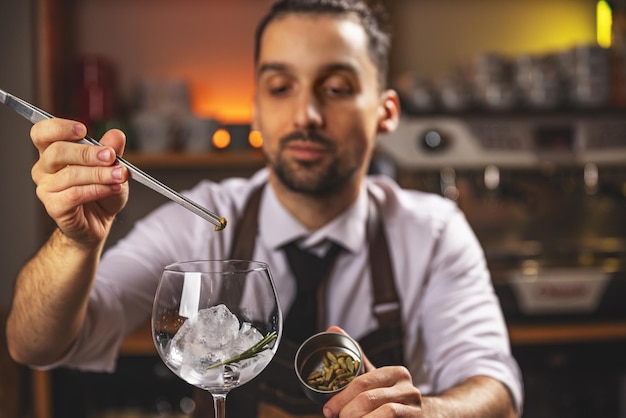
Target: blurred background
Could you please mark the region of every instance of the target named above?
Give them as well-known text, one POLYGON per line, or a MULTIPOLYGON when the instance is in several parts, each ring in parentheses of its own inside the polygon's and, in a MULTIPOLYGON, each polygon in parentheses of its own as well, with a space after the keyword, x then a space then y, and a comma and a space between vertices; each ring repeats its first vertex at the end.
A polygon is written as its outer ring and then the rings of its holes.
MULTIPOLYGON (((514 353, 523 369, 527 396, 525 417, 626 417, 626 117, 626 5, 624 0, 384 0, 393 39, 388 83, 401 94, 403 113, 399 131, 381 138, 372 171, 392 176, 405 187, 435 192, 456 201, 466 214, 485 250, 509 327, 514 353)), ((270 4, 270 0, 182 0, 3 0, 0 4, 0 54, 0 88, 32 102, 54 114, 84 120, 94 138, 112 126, 123 129, 129 138, 127 159, 176 189, 186 189, 202 178, 217 180, 234 175, 247 176, 263 166, 260 135, 249 128, 253 82, 253 37, 256 24, 270 4)), ((4 339, 4 316, 10 305, 14 279, 21 265, 35 252, 53 228, 36 198, 29 172, 37 154, 28 137, 30 124, 0 107, 2 214, 0 221, 2 277, 0 281, 0 417, 110 417, 187 416, 190 408, 189 388, 170 373, 155 356, 149 334, 140 329, 125 342, 117 374, 83 374, 68 370, 33 372, 10 362, 4 339)), ((116 223, 111 243, 127 232, 136 220, 164 200, 144 187, 132 185, 131 199, 116 223)))

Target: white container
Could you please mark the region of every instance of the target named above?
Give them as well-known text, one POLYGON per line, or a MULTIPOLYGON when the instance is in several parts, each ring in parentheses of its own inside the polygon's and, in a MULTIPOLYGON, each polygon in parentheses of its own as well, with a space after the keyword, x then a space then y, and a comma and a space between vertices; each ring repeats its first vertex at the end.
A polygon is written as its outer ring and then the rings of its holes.
POLYGON ((137 113, 132 117, 131 122, 132 127, 135 137, 138 149, 142 152, 163 152, 169 150, 172 144, 172 127, 170 121, 165 117, 160 114, 147 111, 142 111, 137 113))
POLYGON ((526 315, 540 314, 585 313, 592 312, 597 309, 609 280, 609 275, 601 269, 589 268, 556 268, 535 271, 532 275, 519 272, 511 275, 510 281, 520 309, 526 315))

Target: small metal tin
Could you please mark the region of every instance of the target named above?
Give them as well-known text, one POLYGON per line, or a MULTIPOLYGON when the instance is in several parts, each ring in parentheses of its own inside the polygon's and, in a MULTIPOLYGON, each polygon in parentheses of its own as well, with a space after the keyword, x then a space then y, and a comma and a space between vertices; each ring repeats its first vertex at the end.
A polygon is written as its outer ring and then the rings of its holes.
POLYGON ((355 372, 355 376, 362 374, 364 369, 361 353, 358 344, 350 337, 340 333, 328 332, 322 332, 312 336, 302 343, 295 356, 294 364, 297 377, 304 392, 308 398, 317 403, 323 404, 333 396, 342 390, 345 386, 336 390, 326 391, 320 390, 312 387, 307 384, 307 377, 313 371, 321 368, 323 364, 323 359, 328 351, 336 355, 340 353, 345 353, 349 355, 354 359, 360 361, 359 369, 355 372))

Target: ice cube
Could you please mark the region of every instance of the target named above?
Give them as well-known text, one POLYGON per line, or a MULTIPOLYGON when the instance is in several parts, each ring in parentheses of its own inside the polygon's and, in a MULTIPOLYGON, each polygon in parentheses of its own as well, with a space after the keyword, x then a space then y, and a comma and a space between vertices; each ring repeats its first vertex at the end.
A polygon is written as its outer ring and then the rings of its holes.
POLYGON ((196 315, 188 319, 180 328, 172 340, 170 346, 169 360, 175 364, 195 364, 199 367, 217 361, 224 360, 228 355, 233 342, 237 336, 239 329, 239 322, 236 316, 231 313, 225 305, 219 305, 198 311, 196 315))
POLYGON ((237 336, 240 326, 238 318, 233 314, 230 311, 225 305, 221 304, 210 308, 204 309, 199 311, 197 316, 194 318, 193 331, 196 341, 206 345, 208 349, 219 348, 231 343, 237 336))
POLYGON ((233 345, 233 351, 235 355, 247 350, 253 346, 260 341, 263 337, 261 333, 254 327, 252 327, 248 322, 242 324, 242 326, 235 341, 233 345))
MULTIPOLYGON (((262 334, 248 322, 239 323, 238 319, 225 305, 218 305, 213 307, 198 311, 196 315, 188 319, 180 328, 169 344, 168 362, 173 366, 180 369, 181 377, 188 381, 213 381, 224 372, 221 368, 213 369, 208 369, 211 365, 234 357, 251 348, 263 338, 262 334)), ((260 358, 264 358, 268 353, 262 353, 260 358)), ((255 358, 245 362, 254 362, 255 358)))

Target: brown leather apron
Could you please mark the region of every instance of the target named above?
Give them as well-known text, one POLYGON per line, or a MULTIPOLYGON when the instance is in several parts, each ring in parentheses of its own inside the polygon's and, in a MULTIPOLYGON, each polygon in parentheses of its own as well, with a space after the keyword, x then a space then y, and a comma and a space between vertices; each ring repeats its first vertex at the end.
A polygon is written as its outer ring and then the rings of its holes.
MULTIPOLYGON (((378 328, 359 340, 360 345, 372 363, 376 366, 404 364, 403 347, 403 332, 400 300, 397 292, 386 238, 374 199, 370 197, 368 221, 369 262, 371 273, 374 299, 372 311, 378 323, 378 328)), ((301 390, 294 369, 293 363, 298 346, 283 337, 274 358, 265 370, 257 377, 243 386, 228 393, 226 409, 228 416, 240 418, 258 418, 321 417, 321 406, 310 401, 301 390)), ((237 259, 252 259, 254 251, 256 237, 258 233, 258 213, 263 186, 251 193, 235 233, 230 258, 237 259)), ((193 417, 198 418, 213 417, 213 403, 209 393, 196 388, 194 395, 196 406, 193 417)), ((318 295, 320 315, 324 316, 326 301, 326 282, 324 282, 318 295)), ((324 317, 318 319, 318 323, 325 323, 324 317)))

